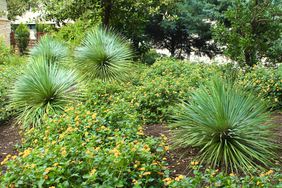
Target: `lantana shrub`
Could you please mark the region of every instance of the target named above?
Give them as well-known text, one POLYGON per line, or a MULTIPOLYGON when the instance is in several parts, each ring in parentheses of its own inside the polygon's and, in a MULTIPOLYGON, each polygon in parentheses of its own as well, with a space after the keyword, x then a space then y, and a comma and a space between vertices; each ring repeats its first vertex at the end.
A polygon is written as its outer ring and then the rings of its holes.
POLYGON ((257 93, 258 95, 259 96, 264 98, 264 100, 268 101, 269 105, 274 109, 280 109, 282 106, 282 69, 272 68, 266 68, 261 66, 257 66, 255 67, 254 67, 249 71, 241 76, 239 78, 238 84, 244 87, 245 87, 246 90, 257 93))
POLYGON ((228 187, 232 188, 239 187, 262 188, 269 187, 274 187, 278 188, 282 187, 282 174, 276 169, 271 169, 267 171, 261 172, 253 170, 252 175, 247 175, 243 177, 238 174, 233 173, 227 174, 219 170, 220 169, 203 168, 203 166, 197 164, 197 161, 192 161, 192 176, 185 176, 181 175, 176 177, 166 178, 164 183, 170 188, 185 188, 189 187, 193 188, 200 187, 228 187), (253 175, 258 173, 260 175, 253 175))
POLYGON ((6 120, 13 115, 14 115, 16 109, 11 108, 11 107, 9 104, 9 92, 12 88, 13 84, 12 84, 21 73, 21 72, 17 71, 23 67, 23 64, 6 64, 4 65, 0 65, 0 121, 2 120, 6 120))
POLYGON ((210 77, 220 73, 220 71, 214 66, 196 64, 192 64, 188 62, 181 61, 173 59, 160 59, 150 67, 145 70, 140 76, 141 84, 135 87, 133 91, 129 91, 125 96, 128 100, 134 104, 141 120, 143 120, 143 124, 162 123, 167 122, 172 111, 171 109, 181 100, 188 100, 192 92, 202 83, 206 82, 210 77))
MULTIPOLYGON (((87 110, 84 106, 79 104, 75 106, 67 108, 64 113, 60 115, 56 115, 51 119, 46 119, 43 126, 31 129, 25 133, 22 148, 18 156, 12 156, 10 161, 7 162, 7 171, 1 179, 2 184, 7 186, 12 185, 17 187, 34 186, 41 186, 45 187, 56 186, 72 186, 76 187, 91 186, 120 187, 131 187, 139 185, 143 187, 152 186, 163 186, 162 176, 165 169, 161 160, 160 162, 161 157, 165 151, 157 139, 149 138, 145 138, 142 130, 135 114, 130 112, 130 106, 119 106, 120 103, 110 106, 102 106, 94 111, 87 110)), ((124 101, 120 101, 125 105, 128 104, 124 101)))

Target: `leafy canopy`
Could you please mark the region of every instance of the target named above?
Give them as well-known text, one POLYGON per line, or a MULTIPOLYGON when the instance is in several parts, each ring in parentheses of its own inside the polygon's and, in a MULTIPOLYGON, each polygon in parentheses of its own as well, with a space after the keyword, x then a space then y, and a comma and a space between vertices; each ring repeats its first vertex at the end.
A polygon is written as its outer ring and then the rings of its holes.
POLYGON ((227 56, 243 65, 247 65, 251 66, 258 63, 261 59, 266 58, 268 62, 276 63, 282 60, 281 50, 282 32, 281 16, 282 8, 280 1, 273 0, 259 1, 255 1, 234 1, 232 6, 225 13, 225 23, 224 20, 220 23, 216 24, 214 29, 215 39, 226 48, 225 52, 227 56))

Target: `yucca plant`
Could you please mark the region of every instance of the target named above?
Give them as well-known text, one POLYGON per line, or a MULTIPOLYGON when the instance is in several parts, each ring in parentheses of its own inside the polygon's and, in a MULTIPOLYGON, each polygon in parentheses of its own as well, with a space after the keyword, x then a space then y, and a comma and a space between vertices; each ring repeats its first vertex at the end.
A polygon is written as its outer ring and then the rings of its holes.
POLYGON ((11 92, 10 96, 11 100, 11 104, 19 113, 18 120, 25 126, 35 126, 40 124, 43 116, 46 114, 47 116, 51 111, 56 113, 64 109, 65 105, 76 100, 78 97, 78 79, 74 71, 61 68, 56 64, 48 64, 44 58, 36 58, 38 59, 33 59, 24 72, 22 76, 19 77, 14 86, 11 92))
POLYGON ((256 97, 254 97, 251 93, 247 93, 227 82, 217 79, 208 85, 200 87, 192 96, 188 103, 183 102, 178 109, 173 117, 175 121, 171 124, 173 145, 177 148, 195 147, 199 149, 199 161, 203 164, 210 165, 216 168, 221 168, 226 171, 239 172, 247 173, 250 168, 262 168, 271 164, 275 156, 275 145, 273 142, 274 135, 271 130, 271 125, 269 115, 267 112, 267 106, 256 97))
POLYGON ((66 60, 68 57, 68 50, 66 46, 65 46, 60 42, 56 40, 50 36, 43 36, 37 45, 31 49, 30 54, 32 58, 39 58, 37 57, 43 58, 47 61, 45 62, 51 63, 60 62, 66 60))
POLYGON ((87 76, 91 79, 97 78, 104 80, 123 80, 127 76, 129 69, 130 64, 132 57, 132 52, 129 45, 120 35, 114 34, 111 30, 107 29, 100 28, 96 28, 87 34, 80 47, 77 48, 75 55, 77 63, 77 67, 87 76))

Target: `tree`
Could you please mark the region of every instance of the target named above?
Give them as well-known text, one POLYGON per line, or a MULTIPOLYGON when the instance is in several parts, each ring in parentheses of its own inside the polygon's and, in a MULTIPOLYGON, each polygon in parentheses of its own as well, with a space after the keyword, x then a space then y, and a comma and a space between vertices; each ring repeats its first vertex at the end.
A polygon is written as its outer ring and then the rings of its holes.
POLYGON ((101 23, 105 27, 110 27, 121 33, 132 41, 137 53, 142 53, 143 43, 149 39, 144 35, 146 26, 149 21, 150 16, 157 8, 159 0, 156 1, 152 0, 140 0, 138 1, 130 0, 67 0, 69 1, 63 0, 58 1, 50 0, 45 1, 40 0, 43 5, 47 19, 51 19, 56 20, 57 23, 64 23, 64 21, 69 19, 74 20, 78 20, 78 19, 90 21, 97 23, 101 23))
POLYGON ((281 61, 281 53, 279 56, 277 45, 281 44, 282 30, 281 18, 282 12, 281 4, 277 1, 273 0, 246 0, 242 1, 234 1, 233 5, 225 13, 225 19, 227 19, 230 24, 228 25, 222 22, 216 24, 214 30, 216 42, 217 41, 226 48, 225 52, 227 56, 243 65, 247 65, 251 66, 258 63, 257 62, 265 57, 270 62, 276 62, 280 59, 281 61))
POLYGON ((148 32, 154 41, 157 46, 167 48, 170 52, 172 56, 180 57, 183 53, 189 56, 193 52, 199 55, 205 54, 211 57, 219 52, 216 46, 209 41, 212 39, 211 26, 211 16, 212 8, 209 3, 203 0, 183 0, 181 1, 176 1, 169 4, 163 4, 160 9, 158 13, 154 15, 148 28, 148 32))
POLYGON ((20 16, 26 11, 33 7, 38 7, 38 0, 7 0, 8 15, 8 19, 11 20, 15 20, 16 18, 16 16, 20 16))

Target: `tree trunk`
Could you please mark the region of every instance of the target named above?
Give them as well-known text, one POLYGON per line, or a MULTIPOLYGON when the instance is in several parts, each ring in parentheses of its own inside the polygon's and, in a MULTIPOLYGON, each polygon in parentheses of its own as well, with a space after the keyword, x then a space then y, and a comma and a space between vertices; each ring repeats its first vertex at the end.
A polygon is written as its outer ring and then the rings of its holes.
POLYGON ((257 63, 256 58, 256 54, 254 50, 247 50, 244 52, 245 60, 245 61, 248 66, 252 66, 256 64, 257 63))
POLYGON ((174 38, 172 37, 170 42, 169 40, 169 46, 170 44, 169 50, 171 54, 171 57, 175 57, 176 47, 174 38))
POLYGON ((112 7, 112 0, 102 0, 103 14, 102 23, 105 28, 108 28, 110 24, 110 19, 112 7))

